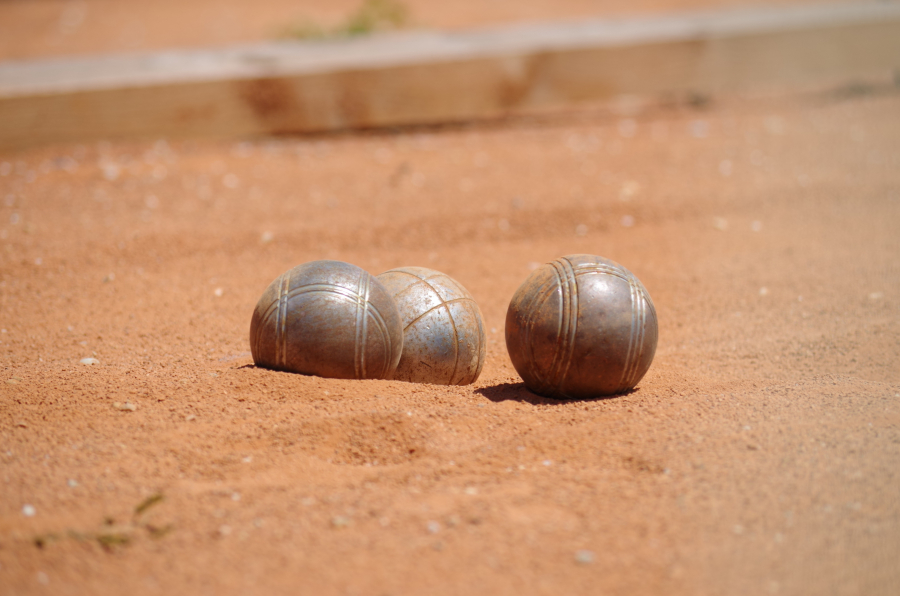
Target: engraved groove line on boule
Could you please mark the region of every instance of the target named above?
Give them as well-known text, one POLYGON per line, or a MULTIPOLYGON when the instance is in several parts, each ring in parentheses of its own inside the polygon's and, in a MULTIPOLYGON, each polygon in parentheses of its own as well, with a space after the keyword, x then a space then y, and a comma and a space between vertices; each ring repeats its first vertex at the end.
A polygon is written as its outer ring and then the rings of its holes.
MULTIPOLYGON (((449 384, 453 384, 452 381, 458 370, 459 358, 459 338, 453 315, 447 303, 468 300, 470 299, 466 297, 449 300, 448 302, 435 287, 428 283, 427 279, 433 279, 440 276, 438 274, 424 279, 416 276, 419 281, 427 286, 440 300, 440 304, 433 307, 412 321, 410 325, 417 321, 430 312, 438 308, 443 307, 446 311, 454 334, 453 343, 455 355, 454 356, 454 367, 451 372, 449 384)), ((409 326, 409 325, 404 328, 404 333, 409 326)), ((440 274, 446 277, 446 275, 440 274)))
POLYGON ((637 376, 640 364, 642 362, 645 348, 647 302, 646 297, 640 285, 635 281, 636 293, 639 305, 639 325, 638 329, 639 333, 635 359, 629 383, 631 387, 637 383, 637 376))
POLYGON ((366 371, 365 354, 367 339, 368 300, 369 288, 369 276, 365 271, 361 271, 358 286, 357 296, 355 349, 356 353, 354 362, 356 371, 357 378, 366 378, 366 371))
POLYGON ((453 341, 454 350, 455 354, 454 359, 454 367, 449 380, 450 385, 454 384, 453 380, 458 371, 459 363, 459 337, 454 318, 450 309, 446 302, 442 303, 448 315, 449 320, 453 329, 454 336, 453 341))
POLYGON ((571 262, 564 257, 558 260, 563 267, 569 287, 569 304, 570 331, 565 345, 566 351, 564 355, 564 365, 561 370, 560 379, 556 389, 559 394, 568 397, 562 389, 567 376, 574 352, 575 340, 577 332, 578 314, 578 290, 576 272, 571 262))
POLYGON ((556 385, 558 365, 561 354, 560 344, 564 342, 565 326, 568 321, 566 316, 567 298, 567 289, 562 279, 555 261, 550 263, 556 277, 556 283, 554 287, 554 293, 557 297, 559 304, 557 319, 556 341, 554 345, 555 349, 548 370, 545 389, 554 390, 556 385))
POLYGON ((630 374, 630 370, 633 359, 633 352, 635 349, 635 327, 636 323, 634 314, 635 304, 635 289, 634 284, 629 283, 629 295, 631 306, 631 316, 628 345, 625 356, 625 361, 623 367, 622 374, 619 381, 619 388, 626 387, 630 374))
POLYGON ((465 297, 461 298, 452 299, 447 301, 443 301, 439 304, 435 305, 423 313, 419 315, 403 328, 404 333, 409 327, 430 313, 447 305, 452 303, 461 302, 472 301, 472 299, 465 297))
POLYGON ((275 367, 280 366, 281 342, 281 329, 282 301, 284 274, 278 278, 276 299, 272 304, 271 309, 273 310, 275 317, 275 351, 274 355, 275 363, 275 367))
MULTIPOLYGON (((281 338, 277 332, 281 328, 279 318, 281 314, 281 304, 286 309, 288 300, 303 294, 312 293, 329 293, 334 294, 358 304, 358 298, 351 290, 338 286, 323 284, 313 284, 294 289, 280 297, 270 305, 265 314, 261 317, 261 321, 267 321, 275 310, 276 318, 276 344, 281 338)), ((382 315, 375 305, 370 305, 367 311, 372 318, 384 340, 386 349, 385 368, 381 377, 385 376, 390 366, 392 347, 391 339, 387 329, 387 324, 382 315)), ((283 293, 282 284, 279 284, 279 294, 283 293)), ((285 354, 286 352, 286 339, 285 341, 285 354)), ((278 358, 278 351, 275 356, 278 358)))
POLYGON ((574 343, 574 336, 577 314, 577 288, 573 275, 570 280, 569 270, 566 266, 569 262, 562 259, 551 262, 556 274, 560 291, 560 304, 556 348, 547 381, 549 390, 557 395, 564 394, 561 388, 565 380, 564 374, 568 367, 567 356, 570 352, 570 345, 574 343))
POLYGON ((632 277, 629 281, 629 286, 632 308, 631 326, 630 330, 629 343, 622 375, 619 384, 621 390, 630 387, 636 374, 642 351, 644 320, 643 295, 632 277))
POLYGON ((534 335, 534 328, 537 324, 537 319, 535 314, 538 310, 537 305, 542 304, 552 295, 557 293, 557 286, 551 282, 545 284, 540 293, 536 292, 529 296, 531 299, 527 306, 523 305, 522 311, 528 315, 524 325, 525 331, 523 339, 525 344, 528 348, 528 356, 530 356, 530 369, 540 387, 546 388, 548 381, 544 377, 539 366, 534 351, 535 343, 532 339, 534 335))
POLYGON ((282 282, 279 286, 278 313, 278 317, 276 323, 276 365, 282 367, 286 366, 286 353, 287 349, 286 330, 287 308, 287 295, 290 282, 290 270, 282 275, 282 282))
POLYGON ((603 274, 612 276, 625 281, 629 281, 629 276, 617 268, 600 265, 580 265, 577 269, 577 275, 598 274, 603 274))

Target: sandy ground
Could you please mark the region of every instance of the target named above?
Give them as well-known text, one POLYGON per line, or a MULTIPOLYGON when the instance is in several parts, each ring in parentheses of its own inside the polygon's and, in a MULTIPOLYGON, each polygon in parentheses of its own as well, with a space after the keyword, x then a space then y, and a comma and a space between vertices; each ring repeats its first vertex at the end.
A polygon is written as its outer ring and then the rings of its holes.
POLYGON ((900 89, 884 86, 850 93, 804 94, 778 99, 722 99, 702 109, 657 106, 626 117, 601 109, 404 133, 218 143, 158 141, 50 147, 0 155, 0 589, 2 594, 691 594, 896 594, 900 574, 900 89), (293 265, 322 257, 346 260, 373 272, 416 264, 443 270, 463 283, 480 303, 489 332, 488 361, 478 383, 465 387, 329 380, 254 368, 247 335, 252 308, 270 281, 293 265), (570 403, 541 399, 525 390, 506 355, 502 327, 509 298, 535 265, 571 253, 595 253, 617 260, 639 276, 655 301, 661 327, 656 361, 635 392, 616 398, 570 403))
MULTIPOLYGON (((0 60, 101 52, 142 51, 173 47, 198 47, 276 39, 302 23, 313 23, 328 29, 338 26, 360 7, 361 0, 198 0, 155 0, 148 2, 133 0, 2 0, 0 4, 0 60)), ((514 22, 573 19, 586 17, 631 15, 699 9, 809 3, 817 0, 561 0, 459 0, 452 2, 432 0, 392 0, 408 8, 408 27, 450 29, 496 25, 514 22)))

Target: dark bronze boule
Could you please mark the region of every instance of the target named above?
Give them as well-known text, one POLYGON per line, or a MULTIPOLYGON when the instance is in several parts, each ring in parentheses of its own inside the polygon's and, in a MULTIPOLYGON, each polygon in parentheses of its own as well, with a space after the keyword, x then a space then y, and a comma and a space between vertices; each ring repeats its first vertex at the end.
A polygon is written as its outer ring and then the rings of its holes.
POLYGON ((658 328, 655 308, 646 290, 634 275, 614 261, 591 255, 570 255, 541 266, 532 273, 514 294, 507 313, 505 334, 508 352, 515 368, 531 391, 543 396, 559 399, 582 399, 624 392, 634 388, 650 367, 657 346, 658 328))
POLYGON ((401 355, 403 334, 399 314, 393 300, 378 280, 357 266, 338 261, 322 260, 302 264, 284 273, 269 285, 258 302, 251 320, 250 341, 252 356, 257 366, 331 378, 358 379, 387 379, 393 376, 401 355))
POLYGON ((411 382, 450 385, 466 385, 476 381, 483 367, 486 341, 483 320, 479 307, 470 294, 461 284, 446 274, 431 269, 419 267, 404 267, 385 272, 377 276, 396 303, 404 327, 403 352, 394 379, 411 382))

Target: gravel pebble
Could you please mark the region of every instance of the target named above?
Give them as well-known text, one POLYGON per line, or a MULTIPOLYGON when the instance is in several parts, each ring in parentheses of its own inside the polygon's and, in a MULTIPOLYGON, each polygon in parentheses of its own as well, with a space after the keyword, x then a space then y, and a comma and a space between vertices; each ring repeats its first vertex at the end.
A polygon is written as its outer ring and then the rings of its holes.
POLYGON ((80 360, 80 364, 85 365, 91 365, 98 364, 101 362, 97 359, 92 357, 87 357, 89 358, 84 358, 80 360))
POLYGON ((576 562, 580 564, 585 565, 593 563, 595 559, 595 555, 593 551, 584 549, 576 551, 575 558, 576 562))

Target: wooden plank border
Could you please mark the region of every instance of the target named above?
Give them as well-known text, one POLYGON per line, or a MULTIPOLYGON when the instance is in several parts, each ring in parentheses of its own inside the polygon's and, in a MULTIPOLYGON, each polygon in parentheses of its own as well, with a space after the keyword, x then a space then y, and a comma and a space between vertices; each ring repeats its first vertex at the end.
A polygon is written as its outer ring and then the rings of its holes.
POLYGON ((218 49, 0 63, 0 148, 15 148, 47 143, 122 137, 267 135, 461 121, 626 94, 703 93, 757 88, 762 85, 798 83, 900 69, 900 1, 883 1, 700 12, 664 16, 527 25, 455 33, 417 32, 339 42, 278 42, 218 49))

